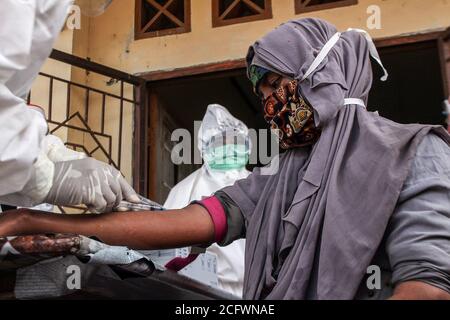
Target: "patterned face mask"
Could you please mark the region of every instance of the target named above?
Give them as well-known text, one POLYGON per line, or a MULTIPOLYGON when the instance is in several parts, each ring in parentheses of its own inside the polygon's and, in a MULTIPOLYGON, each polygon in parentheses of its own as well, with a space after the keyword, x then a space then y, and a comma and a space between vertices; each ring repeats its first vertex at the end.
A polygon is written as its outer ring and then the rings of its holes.
POLYGON ((315 126, 313 109, 308 102, 299 92, 298 81, 294 80, 279 88, 272 93, 264 102, 264 118, 277 133, 279 137, 281 148, 288 149, 307 146, 315 143, 320 135, 320 130, 315 126))

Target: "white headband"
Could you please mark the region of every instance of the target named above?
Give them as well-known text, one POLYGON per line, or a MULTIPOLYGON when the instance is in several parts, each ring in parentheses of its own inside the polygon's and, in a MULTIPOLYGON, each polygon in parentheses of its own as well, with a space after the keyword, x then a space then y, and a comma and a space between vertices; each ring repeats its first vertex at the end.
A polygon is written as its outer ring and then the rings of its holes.
MULTIPOLYGON (((318 67, 341 37, 342 33, 338 32, 333 35, 323 47, 309 68, 306 72, 301 81, 303 81, 309 77, 318 67)), ((346 31, 351 33, 351 31, 356 32, 363 34, 368 44, 369 48, 369 53, 374 59, 380 65, 384 72, 384 74, 381 79, 381 81, 386 81, 388 78, 388 73, 383 64, 380 57, 375 45, 371 37, 365 30, 359 29, 353 29, 351 28, 346 31)))

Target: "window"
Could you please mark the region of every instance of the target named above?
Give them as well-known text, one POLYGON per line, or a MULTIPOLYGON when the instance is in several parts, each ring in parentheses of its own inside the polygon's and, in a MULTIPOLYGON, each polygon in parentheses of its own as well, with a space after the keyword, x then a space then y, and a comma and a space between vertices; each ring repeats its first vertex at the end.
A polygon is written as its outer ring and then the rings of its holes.
POLYGON ((295 0, 296 12, 297 14, 314 11, 346 6, 354 5, 358 3, 358 0, 295 0))
POLYGON ((190 32, 191 31, 190 0, 136 0, 135 29, 135 38, 138 39, 161 36, 175 34, 190 32))
POLYGON ((213 20, 213 27, 217 27, 234 24, 272 18, 272 13, 271 0, 212 0, 213 20))

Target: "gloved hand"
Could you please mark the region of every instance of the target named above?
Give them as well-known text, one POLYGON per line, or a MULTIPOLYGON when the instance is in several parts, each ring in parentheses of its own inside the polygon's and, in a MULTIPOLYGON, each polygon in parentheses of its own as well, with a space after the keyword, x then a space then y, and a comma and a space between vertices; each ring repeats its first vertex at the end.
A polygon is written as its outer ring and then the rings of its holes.
POLYGON ((63 141, 59 137, 52 135, 48 135, 43 138, 41 145, 41 149, 53 163, 65 161, 78 160, 87 158, 87 155, 83 153, 75 151, 70 149, 65 146, 63 141))
POLYGON ((128 184, 119 171, 107 164, 96 160, 92 158, 55 163, 53 184, 44 201, 44 202, 64 206, 86 204, 91 212, 111 212, 113 208, 117 207, 123 199, 132 202, 138 203, 140 200, 133 188, 128 184))

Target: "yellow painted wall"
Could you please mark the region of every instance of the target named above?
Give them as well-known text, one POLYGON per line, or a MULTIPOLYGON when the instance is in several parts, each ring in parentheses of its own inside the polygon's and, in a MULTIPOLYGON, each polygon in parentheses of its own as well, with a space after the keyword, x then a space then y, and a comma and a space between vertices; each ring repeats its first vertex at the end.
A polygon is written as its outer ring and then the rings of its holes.
POLYGON ((93 60, 132 73, 140 73, 157 70, 166 70, 202 64, 238 59, 245 57, 248 46, 263 35, 281 23, 293 18, 311 16, 325 19, 333 23, 341 30, 353 27, 366 29, 367 9, 369 5, 377 5, 381 8, 382 18, 382 29, 370 31, 374 38, 395 36, 401 34, 424 32, 444 28, 450 26, 450 0, 360 0, 358 5, 314 12, 295 16, 294 0, 272 0, 273 19, 259 21, 216 28, 212 28, 211 15, 211 0, 191 0, 192 12, 192 29, 190 33, 153 38, 134 41, 134 0, 116 0, 105 14, 91 20, 88 43, 88 55, 93 60))

